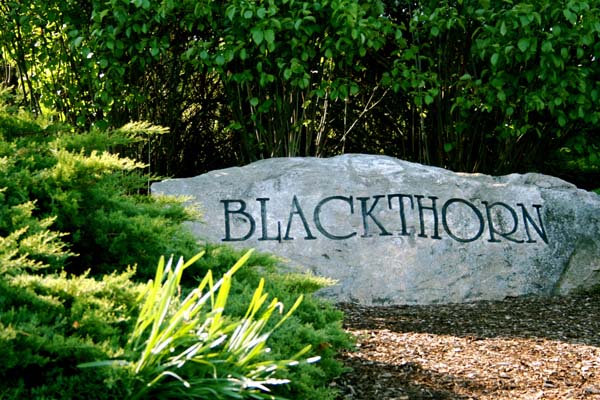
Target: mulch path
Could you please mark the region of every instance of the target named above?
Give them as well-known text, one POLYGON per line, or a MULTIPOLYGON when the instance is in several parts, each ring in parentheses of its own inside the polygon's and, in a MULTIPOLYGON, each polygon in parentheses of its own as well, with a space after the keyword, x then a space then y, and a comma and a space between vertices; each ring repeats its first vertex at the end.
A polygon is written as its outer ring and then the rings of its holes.
POLYGON ((530 297, 452 305, 370 307, 353 304, 339 304, 345 314, 345 328, 357 338, 357 348, 340 355, 341 359, 351 370, 332 383, 340 392, 339 400, 474 399, 562 399, 600 399, 600 293, 549 298, 530 297))

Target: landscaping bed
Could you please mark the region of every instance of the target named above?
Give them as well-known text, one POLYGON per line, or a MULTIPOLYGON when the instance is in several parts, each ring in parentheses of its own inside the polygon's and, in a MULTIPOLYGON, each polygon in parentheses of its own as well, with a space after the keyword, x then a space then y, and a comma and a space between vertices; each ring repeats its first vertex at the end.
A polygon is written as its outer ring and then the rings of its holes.
POLYGON ((560 297, 546 298, 530 297, 449 305, 369 307, 353 304, 339 304, 345 315, 345 329, 357 337, 357 349, 341 354, 342 361, 353 370, 343 375, 333 383, 340 391, 339 399, 383 400, 406 399, 600 399, 600 292, 560 297))

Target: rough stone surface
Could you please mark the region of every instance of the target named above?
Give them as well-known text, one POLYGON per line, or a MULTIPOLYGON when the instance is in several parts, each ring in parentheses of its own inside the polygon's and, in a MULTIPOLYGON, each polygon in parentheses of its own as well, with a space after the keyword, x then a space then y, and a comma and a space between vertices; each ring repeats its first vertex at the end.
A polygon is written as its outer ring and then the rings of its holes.
POLYGON ((152 184, 152 193, 189 196, 203 214, 203 223, 192 223, 192 229, 201 240, 274 253, 288 260, 288 266, 335 279, 338 283, 321 293, 336 300, 372 304, 426 304, 494 300, 530 294, 543 295, 562 294, 600 284, 600 196, 553 177, 537 174, 515 174, 499 177, 476 174, 462 174, 382 156, 353 154, 326 159, 306 158, 279 158, 260 161, 246 166, 213 171, 193 178, 167 180, 152 184))

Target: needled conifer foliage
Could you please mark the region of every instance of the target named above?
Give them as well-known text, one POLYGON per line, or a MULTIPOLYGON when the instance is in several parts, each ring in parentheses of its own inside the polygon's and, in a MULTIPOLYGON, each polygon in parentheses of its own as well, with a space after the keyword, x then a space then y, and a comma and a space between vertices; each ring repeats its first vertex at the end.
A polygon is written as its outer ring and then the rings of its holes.
POLYGON ((10 100, 0 105, 0 344, 3 362, 0 366, 0 392, 5 399, 37 398, 54 399, 175 398, 271 398, 335 398, 335 393, 326 384, 343 369, 334 358, 337 349, 351 345, 341 326, 341 314, 329 304, 312 297, 311 292, 327 283, 314 278, 277 273, 275 259, 262 255, 248 255, 220 247, 204 247, 205 257, 197 258, 201 248, 181 222, 200 217, 194 210, 184 207, 182 199, 150 197, 147 192, 149 180, 144 164, 118 154, 118 148, 165 131, 147 124, 129 124, 120 129, 79 133, 67 125, 50 121, 25 112, 10 100), (182 352, 176 360, 170 352, 173 346, 182 352), (185 360, 190 360, 183 369, 175 370, 185 360), (172 258, 167 264, 159 259, 163 256, 172 258))

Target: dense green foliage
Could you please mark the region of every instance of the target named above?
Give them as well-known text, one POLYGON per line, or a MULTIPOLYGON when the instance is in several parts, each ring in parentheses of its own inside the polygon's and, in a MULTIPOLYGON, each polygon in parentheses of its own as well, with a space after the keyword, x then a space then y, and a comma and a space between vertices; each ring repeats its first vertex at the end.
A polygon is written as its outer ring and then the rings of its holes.
POLYGON ((191 257, 197 249, 192 235, 181 229, 181 222, 195 217, 177 201, 152 198, 142 194, 150 179, 139 172, 145 165, 131 159, 122 157, 107 151, 111 146, 132 140, 133 130, 122 129, 104 133, 96 132, 77 134, 67 131, 57 131, 54 125, 43 127, 43 121, 34 122, 25 115, 14 117, 0 109, 0 156, 3 161, 0 180, 4 202, 3 232, 9 240, 16 235, 21 247, 20 253, 32 258, 41 251, 35 247, 39 241, 54 245, 54 252, 44 251, 61 262, 68 253, 79 255, 67 259, 68 271, 81 272, 93 267, 93 273, 106 272, 137 264, 140 276, 153 277, 153 264, 161 255, 173 253, 191 257), (53 229, 44 234, 44 227, 53 229), (100 142, 100 148, 91 147, 100 142))
POLYGON ((12 277, 5 274, 0 275, 0 346, 3 351, 3 361, 0 367, 0 391, 4 399, 39 398, 56 399, 60 398, 87 399, 93 392, 95 398, 126 398, 126 388, 119 383, 120 378, 107 371, 96 371, 78 370, 77 364, 98 359, 110 358, 121 354, 135 313, 135 300, 141 289, 130 280, 132 273, 106 275, 101 281, 86 276, 68 277, 64 274, 47 276, 30 274, 24 274, 12 277))
POLYGON ((264 279, 258 285, 243 317, 231 318, 226 311, 234 274, 243 266, 250 256, 249 251, 215 283, 210 269, 198 286, 182 300, 180 285, 184 270, 194 263, 203 253, 186 262, 181 257, 175 266, 171 257, 167 263, 161 257, 154 280, 150 282, 139 298, 142 304, 135 326, 126 346, 124 359, 100 361, 80 364, 79 368, 116 368, 130 373, 133 381, 129 398, 134 399, 154 398, 227 399, 235 398, 274 399, 269 386, 289 383, 289 380, 276 379, 277 372, 300 364, 299 358, 311 349, 309 344, 290 359, 279 360, 271 358, 266 343, 272 333, 285 322, 301 303, 302 295, 274 327, 266 328, 276 310, 283 312, 284 305, 275 298, 265 307, 268 296, 264 291, 264 279))
POLYGON ((0 5, 0 50, 5 84, 13 84, 32 108, 40 113, 46 105, 59 111, 61 118, 81 126, 118 127, 132 120, 145 120, 170 128, 169 132, 128 150, 150 162, 154 171, 172 175, 186 175, 265 157, 293 155, 328 155, 348 152, 382 153, 462 171, 476 171, 496 174, 532 170, 560 175, 587 187, 594 187, 600 166, 599 110, 600 2, 596 0, 508 0, 396 1, 386 0, 258 1, 86 0, 21 2, 12 0, 0 5))
MULTIPOLYGON (((147 124, 134 124, 106 132, 95 130, 79 135, 66 125, 51 123, 12 107, 1 107, 0 112, 0 316, 0 347, 3 351, 3 362, 0 368, 0 397, 9 399, 32 398, 129 398, 148 382, 149 373, 135 374, 128 368, 78 368, 80 364, 119 359, 134 362, 144 351, 127 338, 146 337, 147 330, 139 330, 138 315, 148 320, 162 314, 143 312, 142 302, 151 299, 143 282, 156 275, 156 262, 162 255, 189 258, 201 250, 181 221, 198 216, 182 205, 182 199, 150 197, 144 194, 150 177, 144 174, 140 163, 110 151, 142 138, 142 132, 156 130, 147 124)), ((215 331, 227 334, 242 322, 252 304, 256 332, 269 332, 268 342, 260 344, 271 348, 271 353, 254 363, 271 360, 290 360, 308 346, 313 348, 304 358, 320 356, 323 361, 313 364, 302 364, 289 370, 277 368, 277 375, 265 377, 264 382, 292 381, 276 388, 275 394, 298 398, 334 398, 334 393, 326 384, 343 370, 334 358, 336 350, 351 345, 341 326, 341 313, 310 294, 325 283, 311 277, 276 273, 277 260, 265 255, 253 254, 248 260, 248 266, 238 271, 227 294, 227 309, 215 331), (297 307, 292 315, 278 315, 278 307, 292 308, 297 307), (264 303, 267 297, 256 295, 258 289, 279 301, 264 303), (329 344, 326 352, 321 349, 323 343, 329 344)), ((160 293, 171 294, 169 312, 186 305, 184 298, 198 284, 216 288, 219 284, 206 279, 212 272, 217 282, 243 254, 224 247, 207 246, 205 257, 187 267, 184 279, 161 288, 160 293)), ((181 392, 183 384, 171 375, 155 385, 153 391, 181 392)), ((197 320, 204 323, 215 316, 216 306, 212 312, 205 313, 197 320)), ((257 378, 247 370, 240 369, 238 379, 257 378)), ((222 377, 233 367, 215 365, 222 377)))
MULTIPOLYGON (((145 350, 127 339, 149 334, 139 326, 141 282, 155 276, 156 261, 163 255, 189 259, 201 250, 181 222, 200 217, 177 199, 146 196, 153 174, 183 176, 266 157, 306 155, 326 156, 346 152, 381 153, 462 171, 493 173, 539 171, 561 176, 587 188, 597 188, 600 171, 600 0, 455 0, 451 1, 369 0, 274 1, 138 0, 8 0, 0 2, 0 347, 4 354, 0 372, 0 398, 128 398, 171 358, 168 354, 140 375, 127 368, 78 368, 102 360, 122 360, 131 367, 145 350)), ((260 360, 290 360, 309 345, 313 349, 304 356, 321 356, 321 362, 278 370, 272 378, 292 381, 273 388, 275 395, 291 398, 335 398, 327 383, 342 371, 334 352, 350 344, 341 327, 341 312, 310 294, 327 283, 313 277, 278 274, 275 259, 254 254, 231 282, 227 298, 227 327, 234 327, 257 301, 257 287, 290 308, 303 295, 304 301, 274 330, 282 319, 266 304, 254 313, 256 326, 268 332, 271 352, 260 360)), ((218 281, 243 253, 209 245, 206 256, 188 267, 180 287, 183 294, 204 283, 210 269, 218 281)), ((159 380, 162 389, 180 391, 183 383, 169 373, 159 380)), ((172 285, 169 314, 187 302, 172 285)), ((207 314, 220 315, 219 306, 207 314)))

